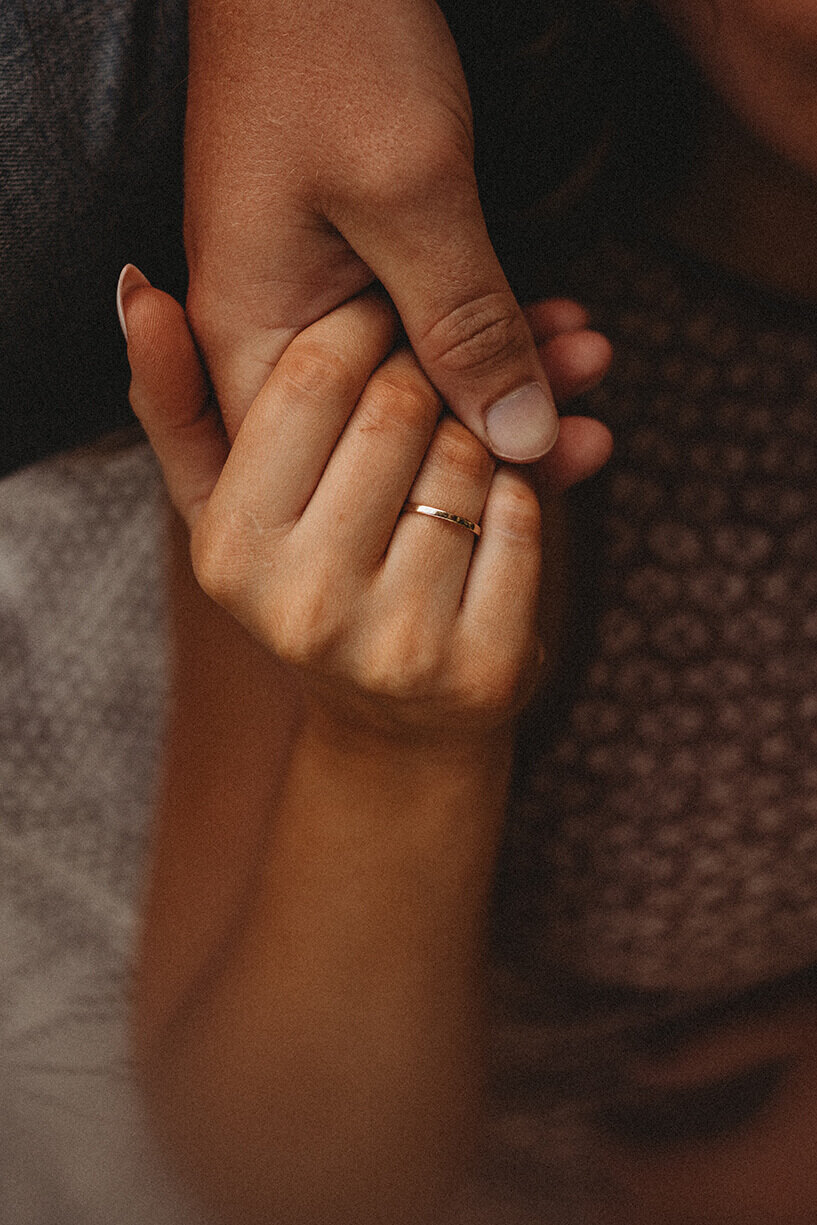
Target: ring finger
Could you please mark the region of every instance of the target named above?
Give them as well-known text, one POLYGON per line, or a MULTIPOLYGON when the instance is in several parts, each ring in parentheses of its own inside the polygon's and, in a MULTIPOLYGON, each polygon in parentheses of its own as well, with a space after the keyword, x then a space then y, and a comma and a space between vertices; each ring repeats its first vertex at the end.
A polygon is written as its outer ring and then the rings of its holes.
MULTIPOLYGON (((386 583, 399 583, 415 599, 423 601, 430 607, 454 615, 460 603, 477 535, 462 524, 406 510, 396 525, 386 557, 383 577, 386 583)), ((431 507, 478 525, 494 472, 495 462, 484 446, 453 416, 446 414, 439 422, 407 500, 407 504, 431 507)))

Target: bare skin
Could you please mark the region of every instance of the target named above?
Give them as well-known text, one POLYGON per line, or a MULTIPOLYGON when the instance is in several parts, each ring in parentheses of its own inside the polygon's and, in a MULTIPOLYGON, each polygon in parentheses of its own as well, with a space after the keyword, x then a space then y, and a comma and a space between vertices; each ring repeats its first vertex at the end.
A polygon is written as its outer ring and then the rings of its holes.
POLYGON ((623 1077, 618 1104, 630 1102, 625 1116, 629 1129, 602 1128, 600 1152, 614 1191, 615 1220, 641 1225, 658 1220, 667 1225, 809 1225, 814 1219, 817 1191, 813 1153, 814 1122, 817 1115, 817 1005, 807 997, 711 1026, 699 1021, 680 1042, 659 1053, 635 1056, 623 1077), (652 1135, 641 1133, 642 1120, 665 1119, 674 1137, 658 1141, 654 1122, 652 1135), (705 1115, 712 1109, 715 1122, 707 1124, 705 1115), (735 1106, 723 1106, 728 1094, 735 1106), (732 1122, 724 1110, 733 1109, 732 1122))
MULTIPOLYGON (((307 331, 289 348, 244 423, 229 454, 220 423, 204 407, 202 374, 179 306, 143 285, 124 295, 135 406, 158 453, 184 526, 174 530, 175 695, 137 994, 137 1038, 147 1090, 163 1133, 203 1195, 225 1221, 398 1222, 437 1219, 455 1202, 477 1131, 480 1108, 482 927, 505 799, 514 717, 537 675, 541 513, 548 514, 549 609, 558 608, 561 537, 551 495, 536 496, 527 475, 495 465, 479 442, 449 416, 407 350, 390 354, 395 318, 382 299, 358 299, 307 331), (472 563, 473 539, 464 529, 399 514, 408 495, 481 519, 484 532, 472 563), (196 581, 230 613, 206 599, 196 581)), ((586 333, 546 339, 543 356, 556 386, 575 389, 598 377, 610 356, 605 342, 586 333)), ((607 433, 595 423, 568 419, 548 463, 552 481, 567 483, 594 469, 607 453, 607 433)), ((576 308, 560 303, 533 315, 538 332, 572 316, 576 308)))
POLYGON ((490 450, 510 460, 529 461, 544 455, 555 441, 558 419, 532 336, 489 241, 474 177, 471 108, 457 50, 434 0, 316 0, 296 5, 279 0, 193 0, 190 7, 190 62, 186 154, 186 244, 191 276, 188 310, 231 436, 289 341, 303 328, 379 279, 393 299, 420 364, 452 410, 490 450), (519 389, 527 389, 489 421, 488 409, 519 389))
POLYGON ((755 282, 811 302, 817 301, 817 254, 813 238, 817 224, 817 5, 811 0, 780 0, 771 6, 759 0, 718 0, 713 5, 695 0, 661 0, 656 5, 698 60, 714 91, 715 103, 706 119, 695 172, 667 208, 666 226, 693 250, 755 282))

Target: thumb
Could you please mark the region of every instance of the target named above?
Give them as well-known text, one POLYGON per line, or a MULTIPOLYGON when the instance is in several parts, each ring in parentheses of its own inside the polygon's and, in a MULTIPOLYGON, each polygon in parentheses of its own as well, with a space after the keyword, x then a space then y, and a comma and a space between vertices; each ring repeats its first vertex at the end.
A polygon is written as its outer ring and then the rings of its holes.
POLYGON ((435 177, 426 190, 398 195, 393 207, 367 214, 364 225, 358 217, 343 218, 340 223, 344 235, 386 288, 398 311, 412 347, 422 367, 453 412, 498 457, 511 462, 528 462, 541 458, 554 445, 558 432, 558 419, 551 391, 524 315, 514 297, 491 244, 480 205, 472 169, 435 177))
POLYGON ((146 278, 132 265, 126 265, 120 276, 117 292, 117 309, 127 344, 131 370, 130 403, 147 435, 161 467, 170 498, 191 531, 218 479, 229 449, 218 412, 207 392, 206 379, 182 307, 170 296, 152 288, 146 278))

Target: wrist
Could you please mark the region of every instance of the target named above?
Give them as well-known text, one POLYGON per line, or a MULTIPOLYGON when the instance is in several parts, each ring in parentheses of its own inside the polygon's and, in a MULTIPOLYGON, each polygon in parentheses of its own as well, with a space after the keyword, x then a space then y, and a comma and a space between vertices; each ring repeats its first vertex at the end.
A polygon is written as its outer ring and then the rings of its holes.
POLYGON ((423 855, 435 860, 441 847, 458 862, 468 876, 491 874, 505 815, 514 741, 508 732, 497 736, 489 744, 461 739, 431 743, 426 739, 380 735, 343 724, 320 710, 311 709, 302 723, 290 765, 290 794, 299 796, 294 806, 285 805, 297 828, 313 831, 309 838, 330 827, 342 838, 344 828, 372 849, 386 839, 389 857, 405 865, 422 846, 423 855))
POLYGON ((431 778, 442 773, 449 777, 494 773, 509 768, 514 742, 515 724, 508 723, 486 728, 452 722, 434 731, 428 728, 408 727, 355 720, 317 700, 307 702, 302 732, 316 745, 351 769, 361 766, 375 772, 416 771, 418 776, 431 778))

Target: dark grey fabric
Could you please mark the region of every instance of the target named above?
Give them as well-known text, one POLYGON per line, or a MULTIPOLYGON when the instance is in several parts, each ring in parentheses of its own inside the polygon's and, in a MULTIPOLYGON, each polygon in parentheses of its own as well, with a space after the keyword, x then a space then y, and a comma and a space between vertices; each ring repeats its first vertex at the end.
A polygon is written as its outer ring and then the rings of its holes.
POLYGON ((186 5, 184 0, 2 0, 0 14, 0 472, 89 438, 129 419, 125 354, 112 305, 118 273, 128 259, 138 264, 154 282, 179 295, 184 289, 184 266, 181 236, 181 155, 186 73, 186 5))

